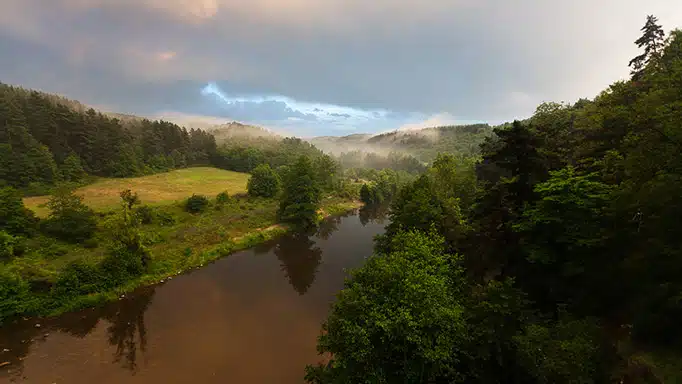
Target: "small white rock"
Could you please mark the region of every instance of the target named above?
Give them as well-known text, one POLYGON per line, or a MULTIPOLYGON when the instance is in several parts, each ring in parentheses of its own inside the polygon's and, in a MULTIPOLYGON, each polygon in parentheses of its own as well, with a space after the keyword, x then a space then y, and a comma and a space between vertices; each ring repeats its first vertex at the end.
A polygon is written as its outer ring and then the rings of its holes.
POLYGON ((41 326, 41 324, 35 324, 36 329, 37 328, 40 328, 41 326))
POLYGON ((3 352, 10 352, 10 350, 5 348, 4 350, 3 348, 3 352))

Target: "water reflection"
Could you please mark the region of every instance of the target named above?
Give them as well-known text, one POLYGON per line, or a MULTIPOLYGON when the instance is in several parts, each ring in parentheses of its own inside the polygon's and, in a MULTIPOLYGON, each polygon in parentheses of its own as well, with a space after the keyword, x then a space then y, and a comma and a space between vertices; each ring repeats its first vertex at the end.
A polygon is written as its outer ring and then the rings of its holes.
POLYGON ((115 347, 114 360, 134 373, 137 369, 138 350, 144 352, 146 347, 147 333, 143 315, 151 303, 156 287, 148 287, 139 291, 134 296, 100 307, 63 315, 57 318, 45 319, 18 320, 2 329, 2 338, 0 338, 0 363, 9 363, 0 369, 0 379, 7 376, 14 382, 21 382, 25 379, 23 375, 24 366, 23 361, 33 348, 46 341, 52 333, 59 332, 81 339, 91 334, 104 318, 108 323, 106 330, 108 336, 107 340, 110 345, 115 347))
POLYGON ((315 280, 317 269, 322 259, 322 251, 306 233, 294 233, 282 237, 273 251, 281 263, 281 267, 288 278, 291 285, 300 295, 304 295, 315 280))
POLYGON ((145 325, 144 316, 152 301, 154 294, 154 288, 150 287, 132 298, 123 302, 114 313, 109 313, 104 316, 111 323, 107 330, 109 343, 117 348, 114 356, 114 360, 121 363, 125 368, 130 369, 134 374, 137 370, 138 348, 143 353, 145 352, 147 343, 147 330, 145 325))
POLYGON ((22 320, 0 327, 0 363, 11 363, 0 368, 0 383, 50 383, 54 382, 116 384, 192 382, 216 384, 228 382, 300 384, 304 365, 317 361, 316 337, 338 290, 342 288, 346 269, 359 267, 372 252, 372 238, 383 231, 380 209, 365 209, 351 217, 337 217, 324 221, 315 233, 291 234, 221 260, 209 266, 175 278, 169 283, 143 289, 105 306, 67 314, 53 319, 22 320), (362 225, 357 217, 360 212, 365 217, 362 225))
POLYGON ((365 226, 370 223, 384 225, 387 219, 389 207, 386 205, 366 205, 359 209, 358 214, 361 225, 365 226))
POLYGON ((344 216, 339 216, 335 217, 330 217, 319 224, 316 235, 324 240, 328 240, 334 232, 338 231, 338 226, 341 222, 344 216))

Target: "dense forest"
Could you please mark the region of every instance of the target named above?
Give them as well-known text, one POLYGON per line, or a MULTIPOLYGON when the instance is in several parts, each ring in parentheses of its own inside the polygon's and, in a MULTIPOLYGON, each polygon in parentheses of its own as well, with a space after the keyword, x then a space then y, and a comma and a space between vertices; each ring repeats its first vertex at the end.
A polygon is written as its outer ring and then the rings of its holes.
POLYGON ((86 175, 118 177, 135 176, 194 165, 208 164, 211 156, 216 150, 216 143, 213 136, 201 130, 186 129, 169 122, 141 119, 124 122, 62 98, 7 85, 0 84, 0 184, 20 188, 30 193, 43 193, 60 181, 80 181, 86 175))
MULTIPOLYGON (((615 83, 592 100, 583 99, 571 104, 544 103, 529 120, 497 127, 481 146, 481 159, 463 160, 451 155, 440 155, 423 175, 399 190, 391 205, 391 222, 385 235, 378 237, 374 256, 348 280, 323 328, 318 351, 331 354, 331 362, 306 369, 309 383, 469 383, 473 382, 496 383, 659 383, 680 381, 682 336, 677 326, 682 320, 682 199, 682 31, 676 30, 666 36, 654 17, 650 15, 636 44, 643 52, 630 62, 631 79, 615 83)), ((363 188, 365 199, 372 199, 372 190, 363 188)))

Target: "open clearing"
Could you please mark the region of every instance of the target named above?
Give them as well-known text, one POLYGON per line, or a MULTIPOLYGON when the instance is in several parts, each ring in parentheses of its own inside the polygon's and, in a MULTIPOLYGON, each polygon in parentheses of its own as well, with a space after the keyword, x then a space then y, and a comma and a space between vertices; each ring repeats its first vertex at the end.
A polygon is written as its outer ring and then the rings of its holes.
MULTIPOLYGON (((83 196, 85 204, 96 210, 105 210, 118 207, 120 200, 119 194, 122 190, 129 189, 138 194, 143 204, 157 205, 168 204, 184 199, 195 193, 205 195, 211 198, 220 192, 227 191, 230 195, 245 192, 249 175, 245 173, 240 173, 208 167, 196 167, 183 169, 141 177, 114 179, 105 178, 76 190, 76 194, 83 196)), ((49 196, 25 197, 24 202, 26 206, 40 216, 45 216, 48 212, 44 205, 49 200, 49 196)))

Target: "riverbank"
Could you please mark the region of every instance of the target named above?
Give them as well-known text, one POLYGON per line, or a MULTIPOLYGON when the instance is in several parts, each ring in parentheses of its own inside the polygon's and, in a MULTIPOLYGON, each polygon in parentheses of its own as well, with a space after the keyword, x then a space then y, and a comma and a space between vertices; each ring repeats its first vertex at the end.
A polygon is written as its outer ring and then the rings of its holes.
MULTIPOLYGON (((19 296, 16 309, 9 313, 15 316, 54 316, 62 313, 99 305, 114 300, 142 286, 162 283, 186 271, 201 267, 217 259, 273 239, 289 231, 288 227, 276 221, 277 200, 272 199, 252 198, 241 195, 222 205, 216 204, 203 213, 195 215, 185 212, 180 204, 154 208, 154 220, 139 229, 151 254, 151 260, 149 266, 144 274, 113 289, 77 296, 66 297, 54 295, 52 288, 65 267, 76 260, 93 266, 106 256, 107 243, 105 234, 87 247, 69 244, 39 236, 30 240, 26 254, 0 266, 0 296, 12 296, 14 287, 12 279, 18 279, 29 288, 24 297, 19 296)), ((361 202, 329 196, 323 200, 320 210, 320 218, 344 213, 360 207, 361 202)), ((111 214, 102 216, 100 225, 105 228, 111 214)), ((0 306, 0 315, 7 312, 4 301, 0 306)))

